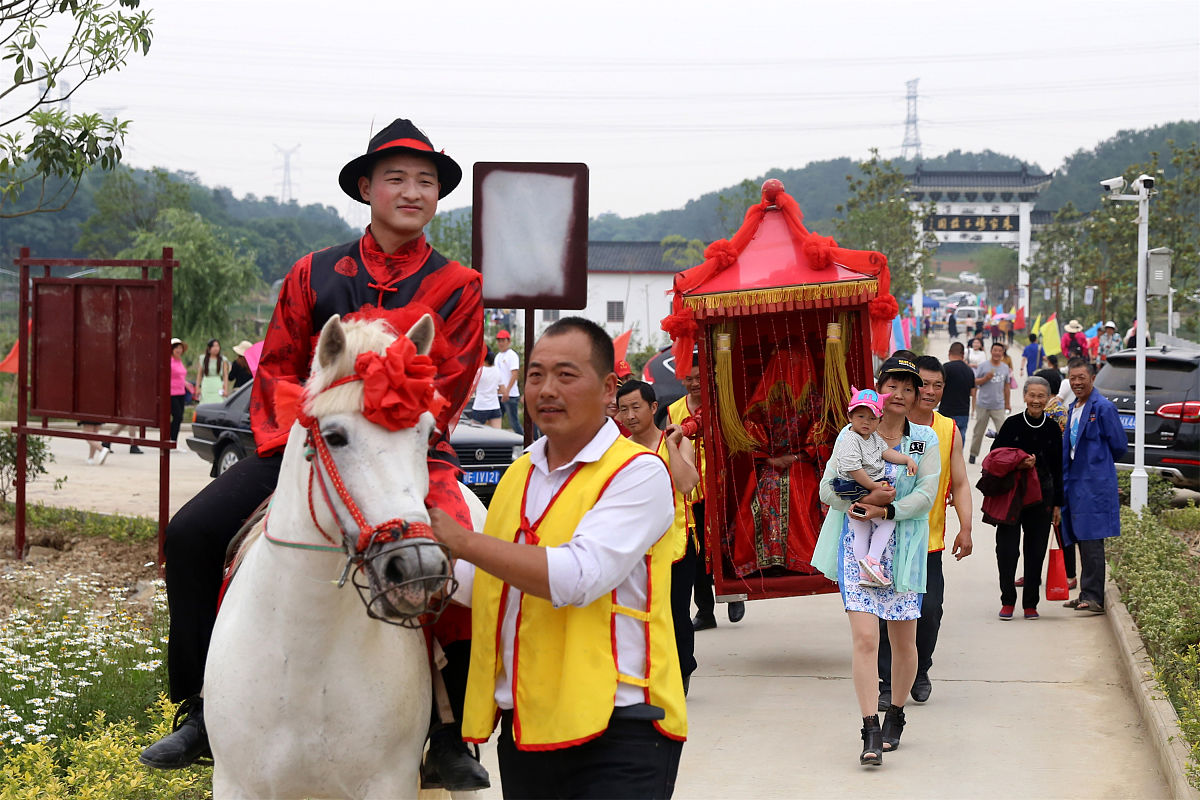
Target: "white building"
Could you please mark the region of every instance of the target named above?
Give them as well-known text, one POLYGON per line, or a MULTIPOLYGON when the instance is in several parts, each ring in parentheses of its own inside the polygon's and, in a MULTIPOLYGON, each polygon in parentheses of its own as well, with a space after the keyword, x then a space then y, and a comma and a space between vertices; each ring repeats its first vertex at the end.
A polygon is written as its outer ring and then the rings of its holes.
POLYGON ((670 296, 674 275, 684 267, 663 264, 663 247, 658 242, 588 241, 588 286, 587 307, 582 310, 540 310, 535 312, 537 336, 552 322, 563 316, 581 316, 599 324, 615 337, 629 329, 633 331, 629 346, 631 352, 648 346, 661 347, 669 345, 669 338, 661 329, 661 320, 670 313, 670 296))

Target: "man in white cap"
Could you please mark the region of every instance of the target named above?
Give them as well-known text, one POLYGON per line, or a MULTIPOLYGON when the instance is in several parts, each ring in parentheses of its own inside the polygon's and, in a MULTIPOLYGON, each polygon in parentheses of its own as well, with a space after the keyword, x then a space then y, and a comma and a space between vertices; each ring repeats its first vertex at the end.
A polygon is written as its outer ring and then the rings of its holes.
POLYGON ((1123 349, 1121 339, 1117 332, 1117 328, 1115 322, 1110 320, 1105 323, 1103 332, 1101 334, 1098 341, 1098 358, 1101 363, 1105 362, 1109 356, 1123 349))
POLYGON ((496 335, 497 352, 494 363, 501 375, 500 388, 501 408, 513 431, 519 435, 524 435, 522 420, 522 408, 520 398, 519 375, 519 356, 511 347, 511 335, 508 330, 502 329, 496 335))

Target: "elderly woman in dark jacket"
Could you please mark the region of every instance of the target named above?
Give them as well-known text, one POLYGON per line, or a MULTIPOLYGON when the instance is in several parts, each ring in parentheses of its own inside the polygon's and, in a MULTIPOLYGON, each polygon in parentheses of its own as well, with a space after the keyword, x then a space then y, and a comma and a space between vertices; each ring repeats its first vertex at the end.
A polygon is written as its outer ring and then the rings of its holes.
POLYGON ((1001 619, 1011 619, 1016 601, 1015 571, 1021 548, 1024 552, 1023 616, 1027 619, 1038 619, 1037 609, 1042 566, 1047 547, 1050 526, 1059 524, 1063 493, 1062 464, 1062 435, 1059 426, 1045 414, 1045 409, 1051 397, 1049 382, 1037 376, 1026 379, 1024 390, 1025 411, 1005 420, 995 440, 993 448, 1011 447, 1020 449, 1031 455, 1021 464, 1020 469, 1036 469, 1044 501, 1024 508, 1017 523, 998 525, 996 533, 996 550, 1002 606, 999 615, 1001 619))

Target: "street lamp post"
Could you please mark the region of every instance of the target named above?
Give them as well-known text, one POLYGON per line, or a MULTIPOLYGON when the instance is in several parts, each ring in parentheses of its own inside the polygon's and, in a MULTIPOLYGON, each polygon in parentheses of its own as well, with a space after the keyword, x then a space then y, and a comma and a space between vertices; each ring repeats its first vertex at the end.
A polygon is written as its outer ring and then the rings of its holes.
POLYGON ((1100 182, 1110 191, 1109 198, 1116 201, 1138 202, 1137 303, 1135 337, 1136 359, 1135 363, 1134 464, 1130 484, 1130 508, 1136 512, 1146 506, 1148 498, 1148 474, 1145 468, 1145 436, 1146 382, 1145 377, 1147 334, 1148 329, 1147 310, 1148 236, 1149 198, 1154 192, 1155 179, 1143 173, 1130 186, 1137 194, 1122 194, 1126 182, 1120 177, 1100 182))

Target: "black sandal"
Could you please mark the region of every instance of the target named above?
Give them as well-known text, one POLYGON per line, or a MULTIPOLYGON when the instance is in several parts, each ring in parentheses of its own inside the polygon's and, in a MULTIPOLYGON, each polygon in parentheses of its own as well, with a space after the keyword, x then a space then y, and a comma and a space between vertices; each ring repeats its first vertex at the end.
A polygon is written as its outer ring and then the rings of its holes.
POLYGON ((882 733, 877 714, 863 718, 863 726, 861 730, 861 736, 864 744, 864 748, 860 756, 860 765, 882 765, 883 743, 882 733))
POLYGON ((903 729, 906 723, 904 710, 901 706, 890 705, 886 712, 882 726, 882 739, 884 751, 890 752, 898 749, 903 729))

